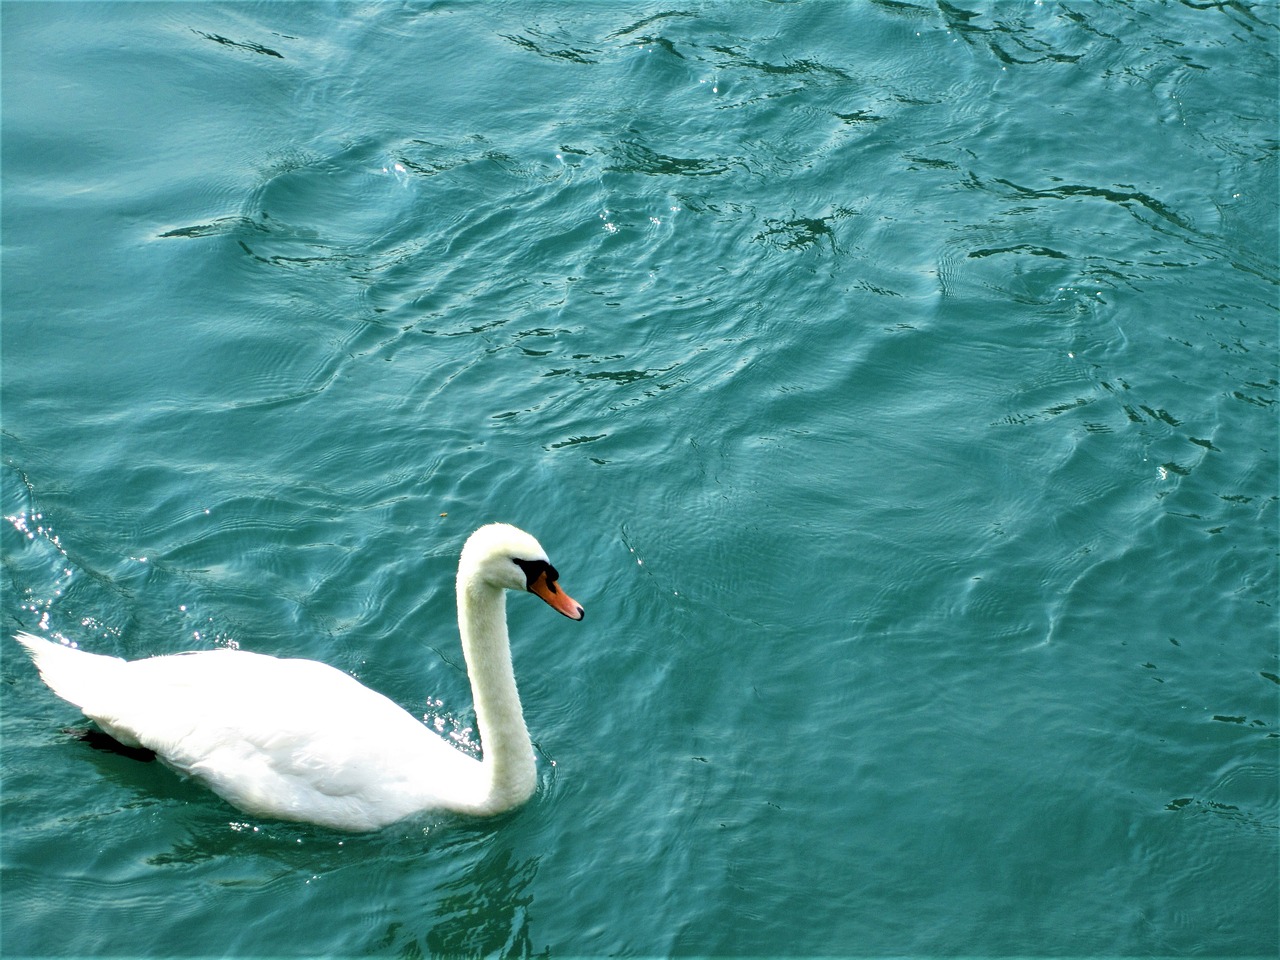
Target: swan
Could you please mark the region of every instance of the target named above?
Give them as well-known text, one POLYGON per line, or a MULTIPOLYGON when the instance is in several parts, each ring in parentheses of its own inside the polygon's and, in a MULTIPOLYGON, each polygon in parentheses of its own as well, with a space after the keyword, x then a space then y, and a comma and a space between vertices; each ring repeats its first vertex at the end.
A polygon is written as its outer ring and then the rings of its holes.
POLYGON ((570 619, 582 620, 584 609, 558 585, 559 576, 538 541, 523 531, 507 524, 490 524, 476 529, 462 548, 456 582, 459 632, 471 684, 483 760, 465 754, 398 705, 336 668, 313 660, 281 658, 234 649, 195 651, 131 661, 90 653, 25 632, 14 638, 27 649, 46 684, 125 747, 147 749, 179 773, 200 781, 235 807, 253 816, 307 822, 348 831, 374 830, 428 809, 489 817, 525 803, 536 787, 535 757, 514 678, 506 623, 505 590, 527 590, 570 619))

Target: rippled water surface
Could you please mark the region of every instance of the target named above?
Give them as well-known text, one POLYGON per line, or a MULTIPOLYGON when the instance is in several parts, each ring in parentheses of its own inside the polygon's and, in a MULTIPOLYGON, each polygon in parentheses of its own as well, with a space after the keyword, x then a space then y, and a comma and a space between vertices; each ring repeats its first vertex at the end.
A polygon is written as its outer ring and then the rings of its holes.
POLYGON ((454 627, 453 569, 465 535, 491 518, 520 523, 540 538, 588 617, 573 625, 524 597, 510 603, 516 667, 541 766, 539 794, 520 812, 476 825, 428 816, 360 836, 251 818, 162 768, 94 750, 65 734, 79 714, 46 690, 15 643, 3 639, 2 939, 4 955, 446 956, 1195 954, 1275 956, 1277 945, 1277 73, 1280 14, 1263 2, 741 2, 716 3, 3 3, 3 83, 3 633, 29 629, 128 658, 222 645, 331 662, 449 731, 475 722, 454 627))

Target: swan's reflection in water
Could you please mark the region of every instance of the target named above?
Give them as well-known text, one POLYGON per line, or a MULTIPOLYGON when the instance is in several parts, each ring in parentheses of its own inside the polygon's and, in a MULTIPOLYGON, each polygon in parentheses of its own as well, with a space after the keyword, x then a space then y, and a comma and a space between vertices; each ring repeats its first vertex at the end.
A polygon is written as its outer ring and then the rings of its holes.
POLYGON ((538 857, 518 859, 508 847, 492 849, 467 875, 443 883, 434 902, 435 917, 424 941, 427 956, 482 956, 527 957, 535 955, 537 948, 531 933, 531 907, 533 898, 529 888, 538 868, 538 857))
POLYGON ((417 898, 419 913, 415 916, 400 915, 386 923, 379 936, 368 944, 369 952, 388 952, 401 957, 447 956, 526 957, 537 955, 538 948, 531 931, 532 884, 538 869, 539 857, 521 857, 507 843, 491 843, 499 837, 472 837, 448 852, 447 857, 461 865, 452 875, 438 877, 434 887, 422 887, 417 898), (463 846, 490 846, 478 859, 467 857, 463 846))

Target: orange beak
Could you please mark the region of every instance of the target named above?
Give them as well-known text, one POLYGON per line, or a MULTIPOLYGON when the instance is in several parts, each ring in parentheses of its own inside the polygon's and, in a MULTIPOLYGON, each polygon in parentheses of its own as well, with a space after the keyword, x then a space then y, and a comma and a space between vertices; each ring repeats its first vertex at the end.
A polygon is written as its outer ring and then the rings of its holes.
POLYGON ((571 619, 580 620, 584 618, 584 611, 581 605, 572 599, 569 595, 559 588, 556 582, 547 580, 546 571, 542 571, 528 586, 528 591, 538 596, 554 609, 571 619))

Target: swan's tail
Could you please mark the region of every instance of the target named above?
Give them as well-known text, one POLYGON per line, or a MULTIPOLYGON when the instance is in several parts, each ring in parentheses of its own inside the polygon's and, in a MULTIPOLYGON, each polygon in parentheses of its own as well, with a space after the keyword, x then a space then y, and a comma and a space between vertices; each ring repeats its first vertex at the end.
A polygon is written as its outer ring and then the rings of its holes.
POLYGON ((88 715, 93 716, 99 712, 102 695, 116 686, 116 680, 126 661, 119 658, 90 653, 25 632, 20 632, 13 637, 27 649, 40 673, 42 680, 61 698, 75 705, 88 715))

